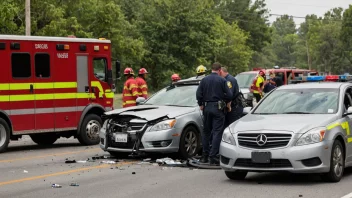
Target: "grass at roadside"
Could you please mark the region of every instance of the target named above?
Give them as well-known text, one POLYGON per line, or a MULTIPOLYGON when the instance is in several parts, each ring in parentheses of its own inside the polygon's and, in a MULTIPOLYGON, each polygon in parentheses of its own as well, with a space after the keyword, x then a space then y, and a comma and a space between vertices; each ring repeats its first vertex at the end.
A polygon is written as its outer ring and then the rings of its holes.
POLYGON ((122 94, 115 94, 114 99, 114 103, 113 101, 114 105, 114 109, 117 109, 122 108, 122 94))

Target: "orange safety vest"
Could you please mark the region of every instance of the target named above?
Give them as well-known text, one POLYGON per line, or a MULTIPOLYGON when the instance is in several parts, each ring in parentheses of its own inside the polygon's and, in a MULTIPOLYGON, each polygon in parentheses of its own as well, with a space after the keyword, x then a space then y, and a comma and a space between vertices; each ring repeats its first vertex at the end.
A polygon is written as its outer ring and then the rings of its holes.
POLYGON ((148 98, 148 89, 146 81, 142 78, 141 77, 137 77, 136 80, 137 85, 138 87, 139 97, 142 97, 146 99, 148 98))
POLYGON ((131 77, 126 80, 126 81, 123 88, 122 98, 123 102, 123 108, 134 106, 136 106, 136 100, 139 94, 138 93, 138 89, 136 81, 133 77, 131 77))

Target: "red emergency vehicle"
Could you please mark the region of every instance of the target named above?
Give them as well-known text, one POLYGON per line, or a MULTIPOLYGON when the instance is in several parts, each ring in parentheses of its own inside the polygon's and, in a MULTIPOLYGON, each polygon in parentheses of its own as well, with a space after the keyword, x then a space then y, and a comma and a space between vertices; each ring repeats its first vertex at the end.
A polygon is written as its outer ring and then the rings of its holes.
MULTIPOLYGON (((0 152, 5 151, 10 140, 17 140, 23 135, 30 135, 34 142, 45 145, 52 144, 60 137, 75 137, 84 145, 99 144, 99 132, 102 125, 101 115, 106 111, 113 109, 113 96, 114 98, 111 59, 111 41, 103 39, 93 39, 50 37, 24 36, 0 35, 0 59, 1 63, 0 82, 0 152)), ((116 65, 118 78, 120 66, 118 61, 116 65)))

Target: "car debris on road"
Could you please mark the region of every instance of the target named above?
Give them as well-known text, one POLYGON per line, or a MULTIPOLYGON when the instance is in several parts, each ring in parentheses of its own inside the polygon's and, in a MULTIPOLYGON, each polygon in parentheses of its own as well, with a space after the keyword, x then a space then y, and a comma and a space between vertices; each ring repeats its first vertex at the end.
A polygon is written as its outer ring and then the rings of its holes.
POLYGON ((52 188, 62 188, 62 186, 58 184, 52 184, 52 188))

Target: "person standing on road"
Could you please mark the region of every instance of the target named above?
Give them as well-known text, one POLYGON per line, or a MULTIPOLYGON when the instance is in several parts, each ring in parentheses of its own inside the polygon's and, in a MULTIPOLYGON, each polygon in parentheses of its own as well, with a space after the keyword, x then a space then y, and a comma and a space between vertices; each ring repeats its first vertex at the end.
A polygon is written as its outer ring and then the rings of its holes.
POLYGON ((224 129, 230 125, 232 123, 241 118, 243 112, 243 108, 239 101, 237 101, 237 100, 240 95, 240 90, 237 81, 233 76, 229 74, 227 69, 226 67, 222 67, 221 70, 221 76, 226 79, 228 87, 231 89, 233 95, 232 98, 231 107, 231 111, 226 113, 224 129))
POLYGON ((124 74, 127 80, 126 81, 124 84, 122 96, 123 104, 123 108, 134 106, 136 106, 136 100, 139 94, 138 93, 138 89, 136 80, 134 78, 134 73, 132 68, 127 68, 124 70, 124 74))
POLYGON ((230 89, 227 84, 226 80, 220 76, 221 72, 221 65, 218 63, 214 63, 212 66, 212 73, 202 79, 196 93, 196 98, 200 107, 203 112, 204 118, 204 128, 202 134, 203 154, 200 163, 208 163, 210 160, 210 165, 219 165, 219 158, 217 155, 219 151, 225 119, 225 113, 224 113, 226 106, 231 110, 230 104, 231 106, 232 93, 230 89), (213 136, 211 145, 212 145, 210 150, 210 135, 213 136))
POLYGON ((146 99, 148 98, 148 87, 146 81, 146 77, 148 73, 146 69, 145 68, 141 68, 139 71, 139 74, 137 78, 136 77, 136 82, 138 87, 138 91, 139 97, 142 97, 146 99))
POLYGON ((257 103, 260 101, 263 96, 262 92, 264 83, 265 82, 264 78, 265 74, 264 71, 259 71, 259 75, 257 76, 254 84, 252 85, 253 89, 253 94, 255 98, 257 103))

